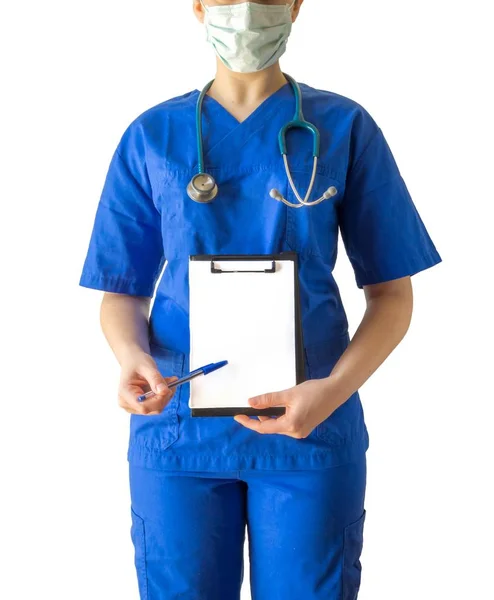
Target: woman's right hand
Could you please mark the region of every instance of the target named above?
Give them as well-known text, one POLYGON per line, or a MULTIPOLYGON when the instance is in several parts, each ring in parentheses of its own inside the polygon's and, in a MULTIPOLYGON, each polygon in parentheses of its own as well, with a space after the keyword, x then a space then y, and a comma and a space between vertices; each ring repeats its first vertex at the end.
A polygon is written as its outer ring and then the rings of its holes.
POLYGON ((177 379, 177 377, 163 377, 160 373, 153 358, 144 352, 138 352, 127 358, 121 365, 121 375, 118 394, 118 401, 120 406, 129 413, 144 415, 156 415, 161 413, 172 397, 175 390, 168 388, 168 384, 177 379), (137 397, 151 390, 157 395, 142 402, 137 401, 137 397))

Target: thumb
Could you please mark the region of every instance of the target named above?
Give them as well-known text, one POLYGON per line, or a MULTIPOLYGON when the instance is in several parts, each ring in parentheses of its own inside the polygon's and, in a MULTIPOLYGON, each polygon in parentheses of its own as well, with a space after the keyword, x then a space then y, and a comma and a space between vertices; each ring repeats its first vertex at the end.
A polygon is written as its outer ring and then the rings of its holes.
POLYGON ((141 370, 141 373, 148 383, 153 392, 157 394, 162 394, 169 390, 165 379, 158 370, 157 368, 150 366, 145 365, 141 370))
POLYGON ((252 407, 256 408, 261 409, 282 405, 282 398, 280 393, 275 392, 265 394, 249 399, 249 403, 252 407))

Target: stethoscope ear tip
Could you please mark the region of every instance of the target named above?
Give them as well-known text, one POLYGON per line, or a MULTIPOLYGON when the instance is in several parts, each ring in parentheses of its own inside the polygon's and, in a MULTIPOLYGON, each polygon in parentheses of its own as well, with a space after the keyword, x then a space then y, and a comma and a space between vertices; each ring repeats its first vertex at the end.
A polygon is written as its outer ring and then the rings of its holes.
POLYGON ((326 200, 336 195, 338 192, 336 188, 337 187, 331 186, 324 194, 323 196, 325 200, 326 200))
MULTIPOLYGON (((317 172, 320 144, 320 134, 316 126, 305 120, 302 109, 302 93, 299 85, 289 76, 285 74, 293 89, 296 101, 296 112, 293 120, 285 124, 279 134, 279 144, 289 184, 298 203, 289 202, 276 188, 269 191, 270 197, 291 207, 298 208, 305 206, 314 206, 337 195, 338 191, 333 185, 317 200, 309 201, 312 193, 317 172), (310 183, 304 199, 299 195, 293 180, 288 162, 286 143, 286 131, 296 128, 302 128, 311 131, 314 138, 313 157, 314 161, 310 183)), ((218 194, 218 187, 214 178, 204 170, 204 161, 202 127, 202 106, 205 95, 214 81, 210 81, 198 97, 196 108, 196 130, 198 146, 198 159, 197 172, 187 186, 187 194, 193 201, 204 204, 212 202, 218 194)))

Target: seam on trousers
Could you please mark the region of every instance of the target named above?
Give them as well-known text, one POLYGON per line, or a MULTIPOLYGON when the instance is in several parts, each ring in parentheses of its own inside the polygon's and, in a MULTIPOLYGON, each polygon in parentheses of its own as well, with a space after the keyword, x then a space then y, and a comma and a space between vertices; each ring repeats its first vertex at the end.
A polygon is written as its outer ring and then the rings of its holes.
POLYGON ((142 520, 143 540, 143 547, 144 571, 145 593, 145 598, 142 600, 149 600, 149 587, 148 583, 147 562, 147 555, 146 532, 146 527, 145 522, 146 521, 142 520))

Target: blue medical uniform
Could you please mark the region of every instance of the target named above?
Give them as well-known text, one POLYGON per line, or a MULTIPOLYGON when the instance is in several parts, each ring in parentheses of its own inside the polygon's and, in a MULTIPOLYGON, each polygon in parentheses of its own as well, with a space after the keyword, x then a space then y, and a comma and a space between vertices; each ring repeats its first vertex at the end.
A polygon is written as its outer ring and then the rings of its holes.
MULTIPOLYGON (((347 319, 333 274, 340 232, 359 287, 409 276, 437 264, 441 259, 416 209, 381 129, 363 106, 343 96, 301 85, 305 115, 321 132, 321 154, 313 197, 319 197, 332 185, 339 193, 316 206, 294 209, 272 199, 268 192, 275 187, 291 202, 296 202, 286 177, 277 141, 279 129, 293 117, 296 100, 288 83, 262 103, 244 122, 240 123, 214 99, 206 95, 203 108, 205 167, 217 180, 220 192, 213 204, 201 205, 188 199, 186 186, 197 170, 195 114, 198 91, 167 101, 143 113, 127 128, 113 156, 99 205, 80 285, 96 289, 139 296, 155 296, 149 327, 151 351, 162 374, 180 376, 189 370, 188 259, 193 254, 268 254, 291 250, 298 253, 306 377, 326 378, 349 343, 347 319)), ((275 506, 284 511, 284 499, 292 497, 291 515, 300 514, 299 529, 288 538, 258 516, 246 521, 256 540, 258 527, 270 530, 265 542, 275 555, 287 561, 287 543, 299 548, 302 562, 307 542, 303 513, 316 477, 320 477, 319 511, 334 535, 326 548, 326 571, 312 572, 310 560, 294 569, 292 560, 277 569, 292 582, 295 572, 304 577, 308 593, 302 596, 288 590, 282 598, 341 598, 325 593, 325 586, 335 573, 345 573, 331 549, 342 548, 346 527, 361 527, 364 511, 340 510, 345 504, 363 506, 363 487, 355 484, 353 504, 333 487, 324 487, 330 469, 362 469, 368 438, 359 394, 354 395, 304 440, 280 435, 260 435, 227 418, 190 418, 188 403, 189 386, 181 386, 160 416, 132 415, 128 455, 132 479, 150 487, 163 486, 146 501, 140 492, 133 523, 136 552, 147 556, 146 582, 153 591, 143 598, 236 598, 235 593, 214 595, 158 591, 160 581, 170 583, 158 566, 172 556, 171 536, 158 535, 155 500, 175 503, 175 516, 184 509, 183 492, 202 503, 212 503, 225 492, 225 504, 234 483, 259 489, 266 474, 266 488, 258 498, 249 500, 251 512, 267 508, 272 524, 275 506), (142 522, 150 514, 150 538, 139 542, 142 522), (175 478, 177 473, 191 475, 189 480, 175 478), (341 512, 329 510, 332 502, 341 512)), ((312 141, 306 131, 288 133, 289 160, 295 183, 301 192, 308 186, 312 169, 312 141)), ((185 515, 175 523, 188 531, 188 547, 184 551, 192 574, 206 527, 220 527, 213 517, 187 527, 185 515)), ((359 534, 353 535, 350 545, 359 547, 359 534)), ((258 591, 257 599, 278 596, 258 591)), ((256 590, 268 589, 258 582, 256 590)), ((220 515, 228 520, 228 510, 220 515)), ((340 597, 354 599, 351 593, 340 597)))

